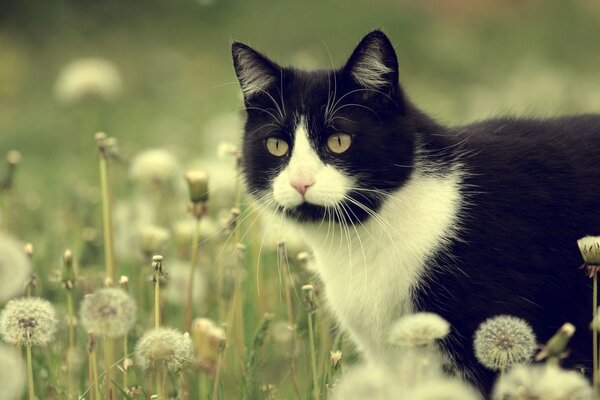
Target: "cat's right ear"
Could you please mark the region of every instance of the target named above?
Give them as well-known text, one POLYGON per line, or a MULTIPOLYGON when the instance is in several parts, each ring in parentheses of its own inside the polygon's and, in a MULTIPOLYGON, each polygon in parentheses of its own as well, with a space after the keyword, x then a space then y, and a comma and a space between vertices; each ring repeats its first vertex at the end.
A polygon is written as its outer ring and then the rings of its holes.
POLYGON ((280 77, 280 69, 277 65, 255 50, 242 43, 234 42, 232 45, 232 53, 234 68, 240 84, 244 99, 247 104, 254 98, 261 93, 265 93, 280 77))

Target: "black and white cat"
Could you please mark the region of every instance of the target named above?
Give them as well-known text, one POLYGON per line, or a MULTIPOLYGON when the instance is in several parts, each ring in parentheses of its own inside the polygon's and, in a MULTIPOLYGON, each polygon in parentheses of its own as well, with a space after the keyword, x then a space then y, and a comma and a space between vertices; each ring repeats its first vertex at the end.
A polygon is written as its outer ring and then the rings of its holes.
POLYGON ((591 367, 591 335, 588 330, 592 310, 590 281, 578 267, 582 262, 575 240, 587 234, 600 234, 600 115, 584 115, 544 119, 499 118, 453 128, 438 124, 412 104, 399 84, 397 56, 388 38, 379 30, 365 36, 342 69, 309 71, 281 67, 241 42, 232 44, 234 67, 242 89, 247 111, 243 149, 243 172, 248 189, 261 205, 286 215, 288 220, 301 230, 314 252, 328 300, 342 327, 346 329, 370 362, 385 358, 390 324, 401 315, 417 311, 437 312, 452 324, 452 334, 439 346, 471 380, 488 391, 495 375, 477 363, 472 346, 473 334, 482 321, 498 314, 509 314, 529 320, 540 341, 546 341, 567 320, 577 327, 568 364, 591 367))

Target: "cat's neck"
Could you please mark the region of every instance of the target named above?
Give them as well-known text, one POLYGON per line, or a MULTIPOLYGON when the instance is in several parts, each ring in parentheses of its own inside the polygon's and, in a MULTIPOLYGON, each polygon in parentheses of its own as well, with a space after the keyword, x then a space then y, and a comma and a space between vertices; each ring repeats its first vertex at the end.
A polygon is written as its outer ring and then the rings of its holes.
POLYGON ((359 345, 369 354, 383 353, 390 324, 397 317, 413 310, 411 292, 428 272, 428 264, 458 233, 458 218, 463 202, 461 192, 462 172, 458 166, 450 171, 435 173, 436 165, 417 162, 408 182, 396 191, 389 194, 380 210, 362 224, 346 226, 322 224, 301 226, 307 241, 314 251, 320 276, 324 281, 329 302, 344 326, 350 327, 359 345))

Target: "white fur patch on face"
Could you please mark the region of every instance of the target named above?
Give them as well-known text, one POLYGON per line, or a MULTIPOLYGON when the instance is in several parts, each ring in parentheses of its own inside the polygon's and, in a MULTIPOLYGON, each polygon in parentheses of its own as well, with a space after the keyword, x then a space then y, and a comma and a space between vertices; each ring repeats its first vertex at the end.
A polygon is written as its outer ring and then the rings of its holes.
POLYGON ((354 80, 360 85, 366 88, 380 88, 390 83, 386 78, 386 75, 393 71, 384 63, 382 51, 378 42, 371 42, 355 63, 352 68, 351 74, 354 80))
POLYGON ((288 164, 273 181, 273 195, 278 204, 287 208, 295 208, 305 201, 312 204, 323 206, 331 206, 341 202, 353 184, 353 180, 334 167, 323 163, 310 143, 305 119, 302 117, 296 129, 291 157, 288 164), (293 186, 303 186, 308 187, 303 195, 293 186))
POLYGON ((275 80, 270 71, 266 70, 264 65, 259 62, 254 54, 248 53, 244 50, 240 50, 238 58, 239 65, 237 71, 241 89, 245 97, 251 97, 257 93, 265 91, 275 80))

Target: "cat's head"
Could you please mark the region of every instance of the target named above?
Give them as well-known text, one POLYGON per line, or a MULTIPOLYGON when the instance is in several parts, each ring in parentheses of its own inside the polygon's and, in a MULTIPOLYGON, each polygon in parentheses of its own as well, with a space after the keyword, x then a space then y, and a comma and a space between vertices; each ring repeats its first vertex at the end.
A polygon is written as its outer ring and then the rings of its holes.
POLYGON ((399 84, 397 58, 390 40, 380 31, 373 31, 362 39, 345 65, 337 70, 304 71, 280 66, 246 45, 237 42, 232 45, 233 62, 243 94, 247 112, 243 145, 243 174, 249 190, 263 205, 277 208, 291 218, 303 222, 317 222, 329 219, 354 223, 366 219, 378 209, 392 191, 400 187, 407 180, 412 168, 415 150, 415 129, 410 110, 399 84))

